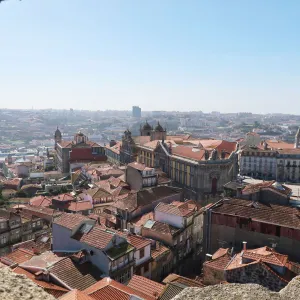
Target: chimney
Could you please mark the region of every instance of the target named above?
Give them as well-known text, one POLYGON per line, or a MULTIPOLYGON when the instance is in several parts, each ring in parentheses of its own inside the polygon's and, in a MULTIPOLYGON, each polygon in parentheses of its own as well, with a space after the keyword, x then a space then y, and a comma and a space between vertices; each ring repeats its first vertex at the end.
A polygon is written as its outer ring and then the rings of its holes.
POLYGON ((245 241, 243 241, 243 251, 246 251, 247 249, 247 242, 245 241))
POLYGON ((206 261, 208 261, 212 260, 212 255, 207 253, 206 256, 206 261))
POLYGON ((237 198, 241 198, 242 194, 242 187, 237 187, 237 191, 236 196, 237 198))
POLYGON ((158 241, 155 242, 155 247, 158 252, 160 246, 158 241))

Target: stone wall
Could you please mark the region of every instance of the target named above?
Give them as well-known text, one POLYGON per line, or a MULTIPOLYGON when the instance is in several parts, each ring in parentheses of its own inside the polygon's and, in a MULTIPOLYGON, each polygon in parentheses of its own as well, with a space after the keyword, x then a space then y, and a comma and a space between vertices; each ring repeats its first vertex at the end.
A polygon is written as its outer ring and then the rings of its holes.
POLYGON ((246 266, 241 267, 230 270, 226 270, 225 275, 227 281, 231 283, 254 283, 259 284, 273 291, 279 291, 286 286, 287 282, 280 280, 276 273, 269 268, 269 267, 264 264, 260 263, 253 263, 246 266))
POLYGON ((258 300, 262 299, 267 300, 298 300, 300 293, 300 276, 293 279, 287 286, 278 293, 277 292, 273 292, 259 285, 255 284, 225 284, 210 286, 203 288, 187 288, 183 290, 180 294, 173 298, 173 300, 226 300, 237 299, 258 300))
POLYGON ((204 284, 207 285, 212 285, 217 284, 221 282, 226 281, 225 276, 225 271, 221 269, 212 268, 211 266, 203 264, 203 272, 204 284))

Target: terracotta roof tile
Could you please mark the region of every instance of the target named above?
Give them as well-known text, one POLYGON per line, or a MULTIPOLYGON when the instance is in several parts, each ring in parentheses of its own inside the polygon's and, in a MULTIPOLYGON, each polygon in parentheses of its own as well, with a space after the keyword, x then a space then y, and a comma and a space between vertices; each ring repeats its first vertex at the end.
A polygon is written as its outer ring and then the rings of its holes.
POLYGON ((135 210, 139 207, 142 207, 148 205, 152 202, 155 202, 162 198, 164 198, 168 196, 177 195, 182 191, 175 188, 166 186, 156 186, 158 187, 149 188, 141 190, 137 192, 135 192, 131 191, 126 198, 122 198, 121 200, 117 200, 113 204, 113 206, 118 208, 121 209, 128 209, 129 213, 135 210))
POLYGON ((169 253, 170 253, 170 249, 160 244, 157 245, 159 246, 153 249, 151 249, 151 255, 152 259, 156 259, 169 253))
POLYGON ((71 258, 67 257, 62 259, 53 265, 49 270, 50 274, 52 274, 67 285, 69 288, 74 289, 83 290, 93 285, 100 279, 102 274, 101 271, 89 262, 84 263, 80 264, 75 263, 71 258))
POLYGON ((79 234, 77 232, 73 238, 77 240, 95 248, 100 249, 102 250, 106 248, 112 240, 115 234, 111 231, 103 229, 100 225, 96 225, 87 233, 79 234))
POLYGON ((62 148, 71 148, 73 144, 73 141, 63 141, 65 140, 61 141, 62 142, 58 143, 62 148))
POLYGON ((288 256, 278 253, 271 248, 267 247, 261 247, 263 248, 252 249, 248 249, 250 250, 243 251, 242 257, 247 259, 256 260, 262 260, 263 262, 275 265, 281 266, 285 266, 288 260, 288 256))
POLYGON ((236 199, 226 198, 228 199, 223 199, 219 206, 212 208, 213 214, 219 213, 217 214, 232 215, 238 217, 243 217, 264 223, 279 225, 284 227, 300 229, 300 212, 298 208, 291 207, 287 206, 283 206, 272 204, 254 203, 248 200, 236 199))
POLYGON ((5 264, 9 266, 16 264, 21 264, 31 259, 31 258, 36 255, 33 252, 26 249, 19 248, 8 254, 0 258, 0 261, 5 264))
POLYGON ((91 297, 81 291, 75 289, 71 291, 70 291, 66 294, 59 299, 61 300, 91 300, 95 299, 91 297))
POLYGON ((30 199, 30 205, 34 206, 38 206, 47 207, 51 206, 52 202, 52 200, 48 197, 40 195, 41 196, 37 196, 30 199))
POLYGON ((143 248, 151 244, 151 241, 141 236, 129 234, 126 237, 128 242, 132 245, 138 250, 143 248))
POLYGON ((292 149, 294 148, 294 144, 288 143, 282 141, 276 140, 266 140, 266 142, 271 149, 292 149))
POLYGON ((175 282, 173 283, 171 283, 167 284, 165 288, 161 294, 159 298, 161 300, 170 300, 174 298, 182 291, 185 287, 175 282))
POLYGON ((161 222, 157 221, 154 221, 154 223, 152 223, 150 227, 147 226, 147 222, 144 226, 145 228, 149 228, 153 231, 159 232, 160 234, 164 234, 172 236, 176 234, 176 233, 180 231, 181 230, 173 226, 166 223, 161 222))
POLYGON ((229 253, 229 248, 220 248, 213 254, 212 259, 214 260, 229 253))
POLYGON ((157 297, 160 295, 164 288, 164 285, 161 284, 141 276, 136 275, 135 274, 129 282, 127 286, 139 291, 147 295, 151 295, 152 296, 157 297))
POLYGON ((48 207, 44 207, 40 206, 40 207, 35 206, 27 205, 25 209, 24 207, 22 210, 23 211, 42 218, 46 216, 51 217, 53 217, 61 215, 61 212, 55 210, 48 207))
POLYGON ((67 228, 72 230, 74 228, 79 225, 83 222, 91 219, 85 216, 79 214, 63 213, 62 215, 56 218, 55 219, 53 223, 67 228))
POLYGON ((181 202, 176 202, 178 201, 174 202, 170 203, 172 204, 161 203, 156 206, 155 211, 157 211, 169 214, 183 217, 187 217, 192 215, 198 210, 198 206, 195 204, 196 205, 192 205, 192 202, 187 203, 181 202))
POLYGON ((149 295, 145 294, 140 291, 124 285, 118 282, 107 277, 106 277, 85 290, 83 291, 92 297, 97 300, 129 300, 131 295, 134 295, 146 300, 153 300, 156 298, 149 295))
POLYGON ((204 266, 208 266, 215 269, 221 270, 225 270, 226 266, 228 265, 231 260, 231 256, 227 253, 225 253, 225 254, 214 259, 206 262, 205 261, 204 266))
POLYGON ((169 274, 163 281, 164 284, 173 283, 177 282, 186 287, 204 287, 204 286, 201 281, 191 279, 183 276, 181 276, 177 274, 171 273, 173 274, 169 274))
POLYGON ((77 202, 72 202, 68 205, 67 209, 71 211, 78 212, 82 211, 89 210, 93 209, 93 206, 90 201, 75 201, 77 202))
POLYGON ((13 245, 13 248, 16 249, 21 248, 26 249, 30 251, 34 251, 34 253, 38 253, 40 254, 46 251, 50 251, 51 249, 51 238, 50 234, 44 234, 37 236, 34 240, 30 240, 13 245))
POLYGON ((149 212, 149 213, 143 215, 132 220, 131 219, 131 223, 136 225, 137 226, 142 226, 149 220, 154 220, 154 214, 153 212, 149 212))
POLYGON ((244 194, 254 193, 259 191, 262 189, 271 189, 277 192, 282 194, 287 195, 291 194, 291 189, 275 181, 266 181, 255 184, 250 184, 246 185, 242 191, 243 195, 244 194))
POLYGON ((70 194, 66 193, 63 194, 60 194, 54 197, 52 197, 53 200, 60 201, 72 201, 76 199, 70 194))

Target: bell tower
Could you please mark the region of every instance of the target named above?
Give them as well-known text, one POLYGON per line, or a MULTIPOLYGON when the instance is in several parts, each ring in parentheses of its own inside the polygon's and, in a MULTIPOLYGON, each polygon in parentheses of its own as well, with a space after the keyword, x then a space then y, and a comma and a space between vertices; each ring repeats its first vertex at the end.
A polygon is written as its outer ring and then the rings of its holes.
POLYGON ((300 149, 300 127, 299 127, 295 137, 295 143, 294 148, 298 149, 299 147, 300 149))
POLYGON ((58 130, 58 126, 55 132, 54 137, 55 144, 54 147, 56 151, 57 147, 57 144, 60 143, 61 143, 62 139, 62 135, 59 129, 58 130))

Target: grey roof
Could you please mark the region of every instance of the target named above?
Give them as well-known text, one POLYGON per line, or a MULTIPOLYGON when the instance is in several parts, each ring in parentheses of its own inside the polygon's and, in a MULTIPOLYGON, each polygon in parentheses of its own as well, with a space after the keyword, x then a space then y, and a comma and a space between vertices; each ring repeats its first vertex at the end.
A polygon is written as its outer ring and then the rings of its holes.
POLYGON ((162 293, 160 297, 160 300, 170 300, 172 299, 180 293, 186 286, 183 285, 179 283, 175 282, 173 283, 169 283, 162 293))

